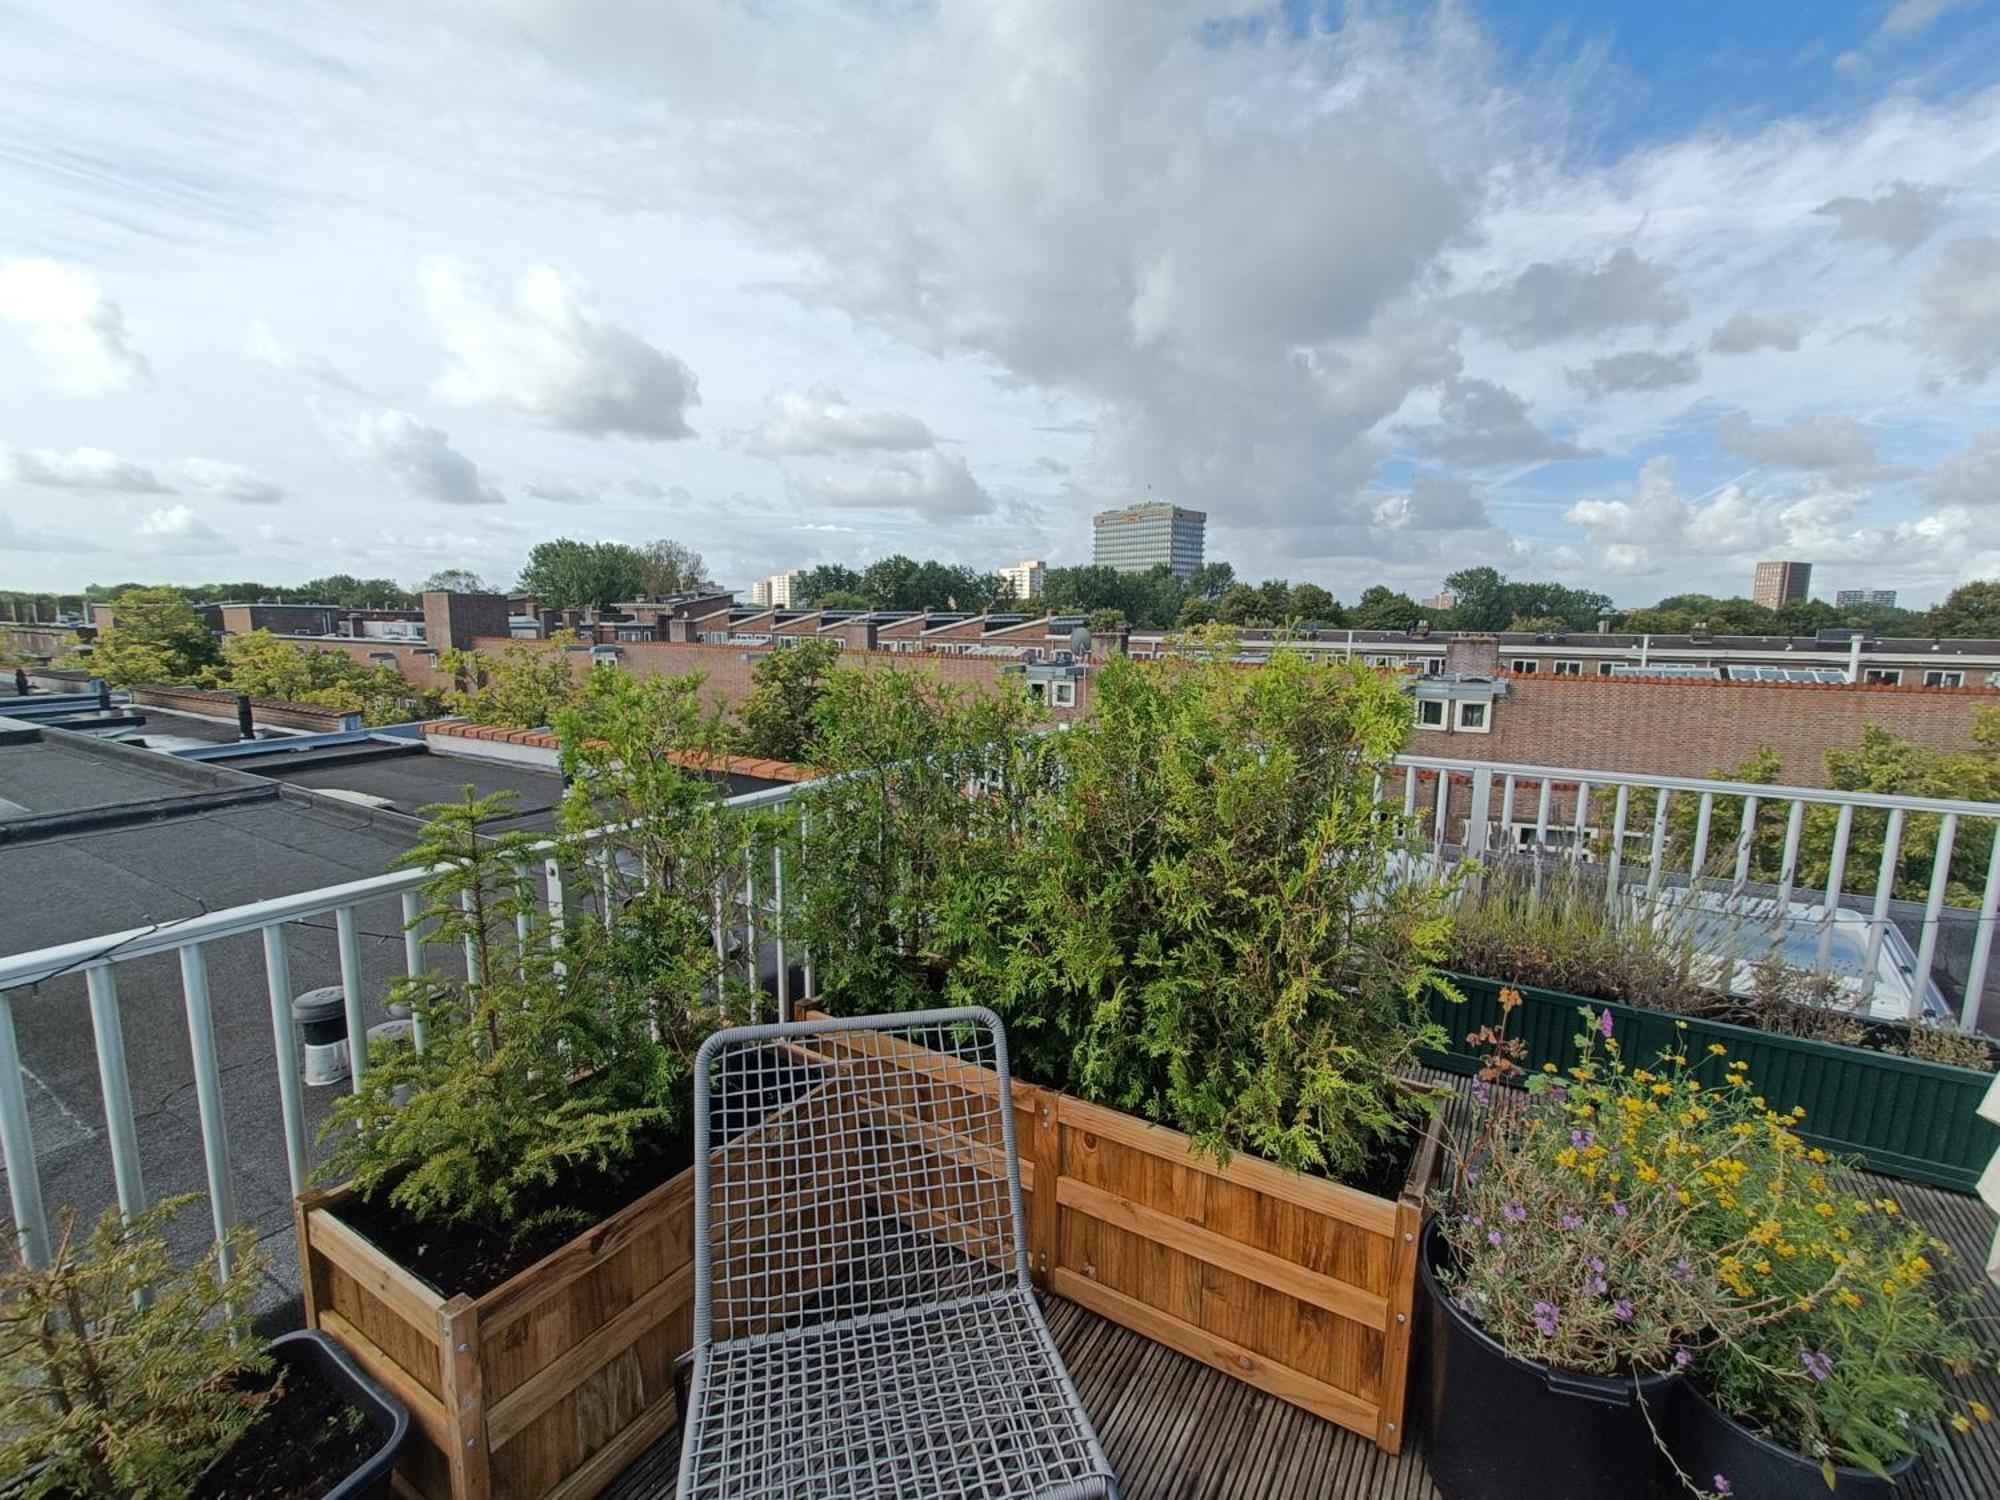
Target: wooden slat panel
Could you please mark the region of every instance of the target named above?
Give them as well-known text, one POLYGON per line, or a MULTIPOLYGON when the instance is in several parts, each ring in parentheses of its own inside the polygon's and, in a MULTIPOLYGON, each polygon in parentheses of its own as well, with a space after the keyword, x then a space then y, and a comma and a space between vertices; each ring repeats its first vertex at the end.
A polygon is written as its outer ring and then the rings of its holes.
POLYGON ((679 1310, 692 1306, 693 1268, 690 1264, 671 1274, 588 1338, 571 1344, 559 1357, 537 1370, 535 1374, 487 1408, 488 1440, 497 1451, 554 1401, 569 1392, 679 1310))
POLYGON ((1058 1202, 1067 1207, 1220 1268, 1237 1272, 1293 1297, 1372 1328, 1383 1329, 1388 1323, 1388 1300, 1240 1241, 1071 1178, 1062 1178, 1058 1185, 1058 1202))
POLYGON ((350 1322, 334 1311, 322 1313, 322 1330, 335 1338, 367 1373, 387 1388, 409 1408, 414 1426, 443 1453, 449 1441, 445 1410, 439 1399, 412 1379, 407 1371, 350 1322))
POLYGON ((436 1291, 395 1262, 327 1208, 317 1208, 307 1215, 307 1227, 312 1246, 400 1319, 417 1328, 432 1328, 445 1301, 436 1291))
POLYGON ((1190 1140, 1180 1133, 1065 1095, 1058 1104, 1060 1122, 1066 1127, 1183 1164, 1196 1171, 1229 1180, 1314 1212, 1332 1215, 1370 1232, 1387 1237, 1394 1229, 1394 1204, 1355 1189, 1286 1171, 1254 1157, 1239 1153, 1224 1167, 1207 1155, 1192 1154, 1190 1140))
POLYGON ((560 1294, 572 1282, 590 1272, 593 1266, 645 1228, 648 1222, 662 1215, 670 1215, 684 1206, 691 1215, 693 1195, 693 1171, 690 1167, 479 1299, 482 1325, 501 1328, 512 1319, 519 1318, 547 1298, 560 1294))
POLYGON ((1152 1339, 1271 1394, 1353 1430, 1372 1435, 1378 1424, 1376 1406, 1262 1357, 1242 1345, 1231 1342, 1058 1266, 1050 1277, 1054 1291, 1152 1339))

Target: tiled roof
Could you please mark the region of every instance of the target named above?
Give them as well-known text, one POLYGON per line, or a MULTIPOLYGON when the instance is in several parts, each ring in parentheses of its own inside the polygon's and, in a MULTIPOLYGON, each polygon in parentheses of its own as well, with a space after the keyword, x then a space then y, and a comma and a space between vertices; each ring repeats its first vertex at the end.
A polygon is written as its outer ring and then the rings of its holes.
MULTIPOLYGON (((778 760, 721 753, 671 752, 669 758, 684 769, 730 774, 770 781, 796 783, 814 779, 818 773, 808 768, 778 760)), ((444 736, 556 750, 560 747, 557 737, 544 730, 522 730, 452 721, 431 721, 425 725, 426 736, 444 736)))

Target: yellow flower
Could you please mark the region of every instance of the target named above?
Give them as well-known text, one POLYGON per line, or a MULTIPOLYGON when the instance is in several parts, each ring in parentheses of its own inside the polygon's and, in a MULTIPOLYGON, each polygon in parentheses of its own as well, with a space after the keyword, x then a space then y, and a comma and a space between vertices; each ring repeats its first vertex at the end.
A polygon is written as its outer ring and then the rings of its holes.
POLYGON ((1816 1205, 1815 1213, 1824 1218, 1831 1218, 1835 1216, 1836 1211, 1831 1203, 1823 1201, 1816 1205))
POLYGON ((1980 1422, 1987 1422, 1992 1420, 1992 1412, 1982 1401, 1975 1399, 1969 1403, 1969 1408, 1973 1417, 1980 1422))
POLYGON ((1546 1062, 1541 1065, 1541 1069, 1544 1073, 1551 1074, 1555 1074, 1559 1071, 1557 1065, 1553 1062, 1546 1062))
POLYGON ((1638 1166, 1636 1173, 1637 1179, 1642 1182, 1651 1182, 1658 1179, 1658 1170, 1649 1164, 1642 1163, 1638 1166))
POLYGON ((1875 1200, 1876 1205, 1886 1214, 1894 1216, 1900 1213, 1900 1208, 1895 1200, 1885 1197, 1875 1200))
POLYGON ((1718 1057, 1725 1056, 1728 1050, 1726 1046, 1720 1043, 1715 1043, 1711 1042, 1708 1046, 1709 1053, 1718 1057))
POLYGON ((1834 1293, 1834 1300, 1849 1309, 1862 1307, 1862 1299, 1853 1290, 1843 1287, 1834 1293))
POLYGON ((1954 1413, 1949 1420, 1954 1430, 1962 1434, 1970 1431, 1972 1424, 1963 1414, 1954 1413))
POLYGON ((1815 1163, 1822 1164, 1826 1163, 1829 1159, 1828 1155, 1822 1148, 1814 1147, 1807 1153, 1809 1159, 1815 1163))

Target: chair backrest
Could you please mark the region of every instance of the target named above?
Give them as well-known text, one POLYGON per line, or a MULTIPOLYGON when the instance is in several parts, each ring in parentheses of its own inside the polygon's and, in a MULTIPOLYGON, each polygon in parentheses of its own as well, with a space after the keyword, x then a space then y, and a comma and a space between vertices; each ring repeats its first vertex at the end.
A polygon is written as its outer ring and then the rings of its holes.
POLYGON ((697 1346, 933 1305, 1029 1285, 1005 1030, 989 1010, 968 1008, 876 1017, 832 1019, 727 1030, 704 1042, 696 1067, 695 1342, 697 1346))

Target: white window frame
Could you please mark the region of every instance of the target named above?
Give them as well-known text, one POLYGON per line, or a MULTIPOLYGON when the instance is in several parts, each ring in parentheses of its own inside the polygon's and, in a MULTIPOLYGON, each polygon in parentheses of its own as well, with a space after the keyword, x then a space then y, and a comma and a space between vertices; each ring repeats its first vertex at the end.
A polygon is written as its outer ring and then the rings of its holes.
POLYGON ((1075 708, 1077 699, 1075 682, 1070 680, 1059 680, 1049 683, 1048 705, 1055 708, 1075 708))
POLYGON ((1863 683, 1871 685, 1885 685, 1900 686, 1902 679, 1902 670, 1893 668, 1865 668, 1863 672, 1863 683))
POLYGON ((1449 725, 1448 700, 1437 698, 1421 698, 1416 701, 1417 712, 1416 727, 1421 730, 1437 731, 1442 732, 1447 730, 1449 725), (1436 710, 1436 722, 1427 722, 1425 716, 1427 710, 1436 710))
POLYGON ((1491 703, 1481 700, 1455 699, 1455 711, 1453 717, 1453 732, 1487 734, 1491 731, 1491 703), (1478 710, 1480 723, 1470 724, 1466 722, 1467 709, 1478 710))
POLYGON ((1529 658, 1515 658, 1510 660, 1509 671, 1516 675, 1538 675, 1538 660, 1529 658))
POLYGON ((1613 677, 1615 663, 1608 661, 1602 661, 1597 664, 1597 676, 1605 678, 1613 677))
POLYGON ((1964 685, 1964 672, 1960 669, 1927 669, 1924 674, 1924 686, 1936 688, 1958 688, 1964 685))
POLYGON ((1582 676, 1582 661, 1577 659, 1558 659, 1553 664, 1552 675, 1578 677, 1582 676))

